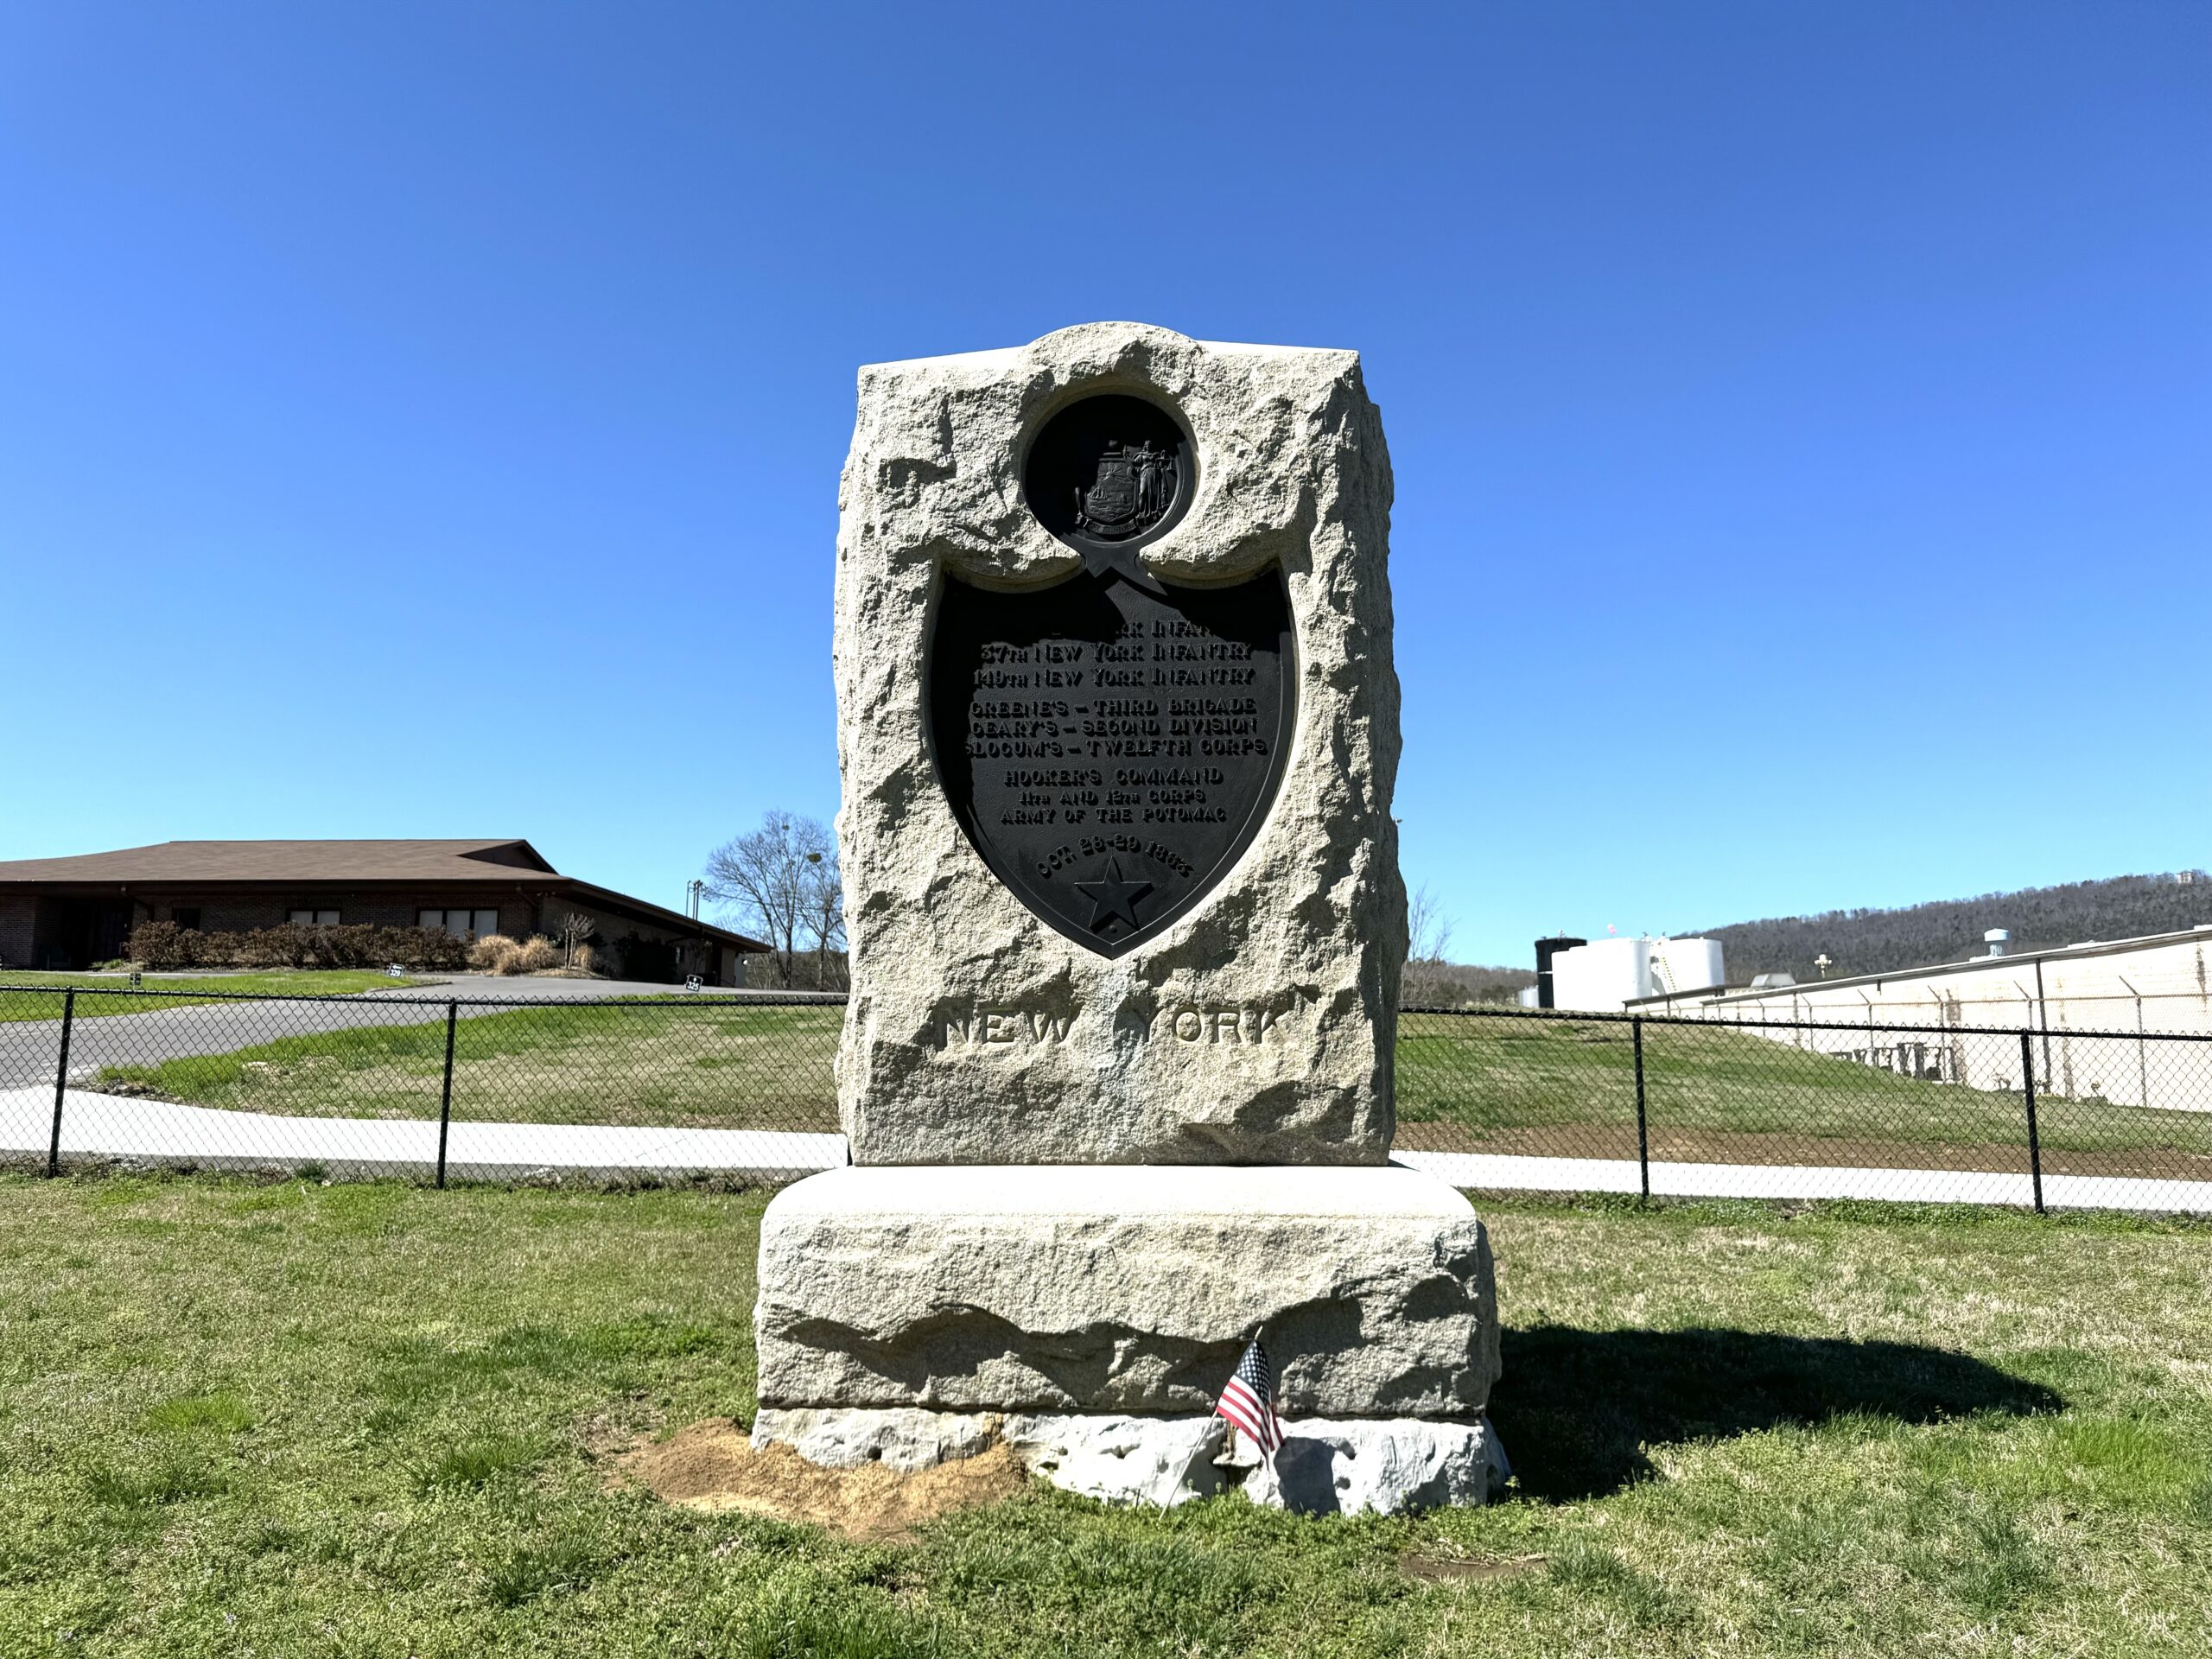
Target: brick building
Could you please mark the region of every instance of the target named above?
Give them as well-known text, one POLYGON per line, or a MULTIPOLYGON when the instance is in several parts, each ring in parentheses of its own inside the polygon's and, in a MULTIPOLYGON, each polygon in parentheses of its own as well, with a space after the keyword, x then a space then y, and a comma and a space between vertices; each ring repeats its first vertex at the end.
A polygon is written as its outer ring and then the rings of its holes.
POLYGON ((769 950, 761 943, 658 906, 561 874, 524 840, 189 841, 60 858, 0 861, 0 966, 58 970, 121 957, 130 930, 141 921, 165 920, 204 931, 243 931, 289 923, 437 926, 460 937, 555 935, 569 912, 589 916, 596 927, 591 941, 599 967, 618 977, 673 982, 695 974, 710 985, 742 985, 744 956, 769 950))

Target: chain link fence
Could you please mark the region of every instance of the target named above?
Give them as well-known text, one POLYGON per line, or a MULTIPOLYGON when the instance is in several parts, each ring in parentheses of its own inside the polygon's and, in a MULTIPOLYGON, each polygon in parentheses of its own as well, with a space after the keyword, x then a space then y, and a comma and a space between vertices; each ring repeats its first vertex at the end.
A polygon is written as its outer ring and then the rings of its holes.
POLYGON ((75 988, 0 990, 0 1154, 55 1169, 86 1162, 365 1179, 772 1183, 845 1162, 831 1074, 843 997, 695 995, 580 1000, 455 998, 425 992, 324 997, 75 988))
MULTIPOLYGON (((845 1162, 831 1074, 844 998, 671 993, 664 997, 486 999, 423 990, 334 997, 226 994, 219 989, 0 988, 0 1158, 51 1171, 90 1165, 242 1171, 333 1179, 770 1184, 845 1162)), ((1399 1155, 1463 1186, 1766 1198, 1849 1198, 2212 1211, 2212 1038, 2203 1034, 1775 1021, 1719 1024, 1697 1019, 1489 1009, 1418 1010, 1402 1015, 1396 1065, 1399 1155)))
POLYGON ((1401 1016, 1397 1077, 1399 1150, 1436 1154, 1432 1165, 1462 1185, 1537 1185, 1684 1195, 1986 1202, 2152 1210, 2212 1210, 2212 1035, 1770 1020, 1719 1023, 1693 1018, 1488 1009, 1408 1012, 1401 1016))

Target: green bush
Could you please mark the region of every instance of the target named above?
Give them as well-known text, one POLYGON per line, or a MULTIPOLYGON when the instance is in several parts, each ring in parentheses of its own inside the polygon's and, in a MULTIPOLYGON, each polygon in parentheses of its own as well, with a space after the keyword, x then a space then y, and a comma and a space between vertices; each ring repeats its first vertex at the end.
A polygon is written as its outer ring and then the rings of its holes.
POLYGON ((193 965, 192 946, 187 941, 198 941, 199 933, 179 928, 174 922, 149 921, 137 924, 125 944, 128 956, 149 969, 165 969, 193 965))

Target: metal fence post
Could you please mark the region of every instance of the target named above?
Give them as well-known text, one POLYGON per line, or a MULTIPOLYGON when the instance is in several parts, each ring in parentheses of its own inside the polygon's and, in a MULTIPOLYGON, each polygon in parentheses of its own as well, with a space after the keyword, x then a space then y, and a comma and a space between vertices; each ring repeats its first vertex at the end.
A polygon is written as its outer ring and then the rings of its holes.
POLYGON ((1647 1202, 1650 1196, 1649 1161, 1643 1034, 1643 1019, 1638 1015, 1631 1020, 1635 1074, 1636 1099, 1641 1195, 1647 1202))
POLYGON ((56 1071, 48 1160, 46 1173, 48 1177, 57 1176, 60 1170, 60 1147, 70 1050, 73 1022, 74 989, 66 991, 56 1071))
POLYGON ((2038 1215, 2045 1213, 2043 1185, 2031 1033, 2024 1028, 2019 1033, 2034 1209, 2038 1215))
POLYGON ((2139 1090, 2138 1106, 2148 1109, 2151 1105, 2147 1077, 2147 1049, 2143 997, 2123 976, 2114 976, 2133 999, 2138 1027, 2139 1090))
POLYGON ((435 1185, 442 1190, 445 1186, 450 1119, 457 1011, 457 1001, 449 1001, 445 1039, 441 1116, 436 1167, 435 1185))

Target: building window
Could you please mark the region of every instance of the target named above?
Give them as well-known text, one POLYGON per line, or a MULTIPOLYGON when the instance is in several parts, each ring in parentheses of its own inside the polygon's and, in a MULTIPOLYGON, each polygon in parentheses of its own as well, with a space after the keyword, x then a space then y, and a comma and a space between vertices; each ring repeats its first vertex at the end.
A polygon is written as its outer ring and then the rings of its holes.
POLYGON ((199 931, 201 925, 201 909, 198 906, 175 906, 172 910, 172 921, 175 926, 183 931, 199 931))
POLYGON ((340 925, 340 910, 334 908, 295 908, 288 911, 288 921, 290 925, 311 926, 334 926, 340 925))
POLYGON ((498 932, 499 915, 496 908, 424 908, 418 911, 417 926, 422 929, 442 931, 456 938, 487 936, 498 932))

